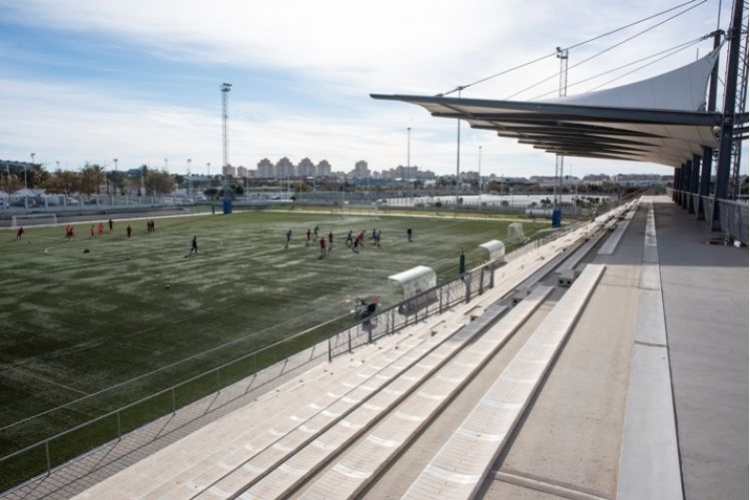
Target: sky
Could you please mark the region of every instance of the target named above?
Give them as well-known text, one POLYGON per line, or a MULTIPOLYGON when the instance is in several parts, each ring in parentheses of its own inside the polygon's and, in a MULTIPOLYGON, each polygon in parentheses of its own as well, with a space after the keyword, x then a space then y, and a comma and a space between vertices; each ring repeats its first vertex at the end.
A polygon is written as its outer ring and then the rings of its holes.
MULTIPOLYGON (((176 173, 219 173, 222 157, 221 83, 233 84, 228 96, 229 163, 254 169, 261 159, 328 160, 334 171, 350 171, 362 159, 376 172, 408 163, 441 174, 456 173, 457 121, 431 117, 423 108, 405 103, 373 100, 369 94, 435 95, 501 72, 505 74, 465 89, 462 97, 526 101, 557 96, 560 61, 554 56, 556 47, 570 47, 682 4, 680 9, 569 50, 568 95, 630 83, 675 69, 711 51, 712 40, 702 41, 629 75, 639 64, 623 66, 702 37, 720 26, 726 30, 731 16, 731 0, 544 0, 468 0, 462 3, 439 0, 275 0, 269 3, 256 0, 94 0, 0 0, 0 160, 28 161, 31 153, 49 169, 79 169, 87 162, 126 169, 144 164, 176 173), (507 70, 543 58, 519 70, 507 70), (689 8, 688 12, 667 22, 670 17, 689 8)), ((460 169, 504 176, 554 175, 556 157, 476 129, 461 125, 460 169)), ((672 173, 673 168, 652 164, 567 157, 565 174, 672 173)))

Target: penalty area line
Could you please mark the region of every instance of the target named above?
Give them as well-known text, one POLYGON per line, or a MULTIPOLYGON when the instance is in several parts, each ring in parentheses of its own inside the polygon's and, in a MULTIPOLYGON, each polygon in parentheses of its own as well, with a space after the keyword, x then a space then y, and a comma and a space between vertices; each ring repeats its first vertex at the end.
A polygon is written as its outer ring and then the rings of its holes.
POLYGON ((84 396, 88 396, 90 394, 75 388, 59 383, 55 381, 30 372, 14 366, 5 364, 0 364, 3 368, 17 372, 21 374, 37 380, 41 381, 50 385, 56 386, 67 390, 84 396))

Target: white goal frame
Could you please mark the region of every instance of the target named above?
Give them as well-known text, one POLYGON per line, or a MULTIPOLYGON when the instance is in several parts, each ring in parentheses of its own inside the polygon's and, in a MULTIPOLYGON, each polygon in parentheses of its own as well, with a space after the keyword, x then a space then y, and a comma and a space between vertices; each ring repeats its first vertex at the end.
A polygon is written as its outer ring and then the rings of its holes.
POLYGON ((11 227, 15 228, 15 227, 31 225, 57 225, 57 215, 53 213, 45 213, 43 214, 27 214, 13 215, 11 221, 11 227))

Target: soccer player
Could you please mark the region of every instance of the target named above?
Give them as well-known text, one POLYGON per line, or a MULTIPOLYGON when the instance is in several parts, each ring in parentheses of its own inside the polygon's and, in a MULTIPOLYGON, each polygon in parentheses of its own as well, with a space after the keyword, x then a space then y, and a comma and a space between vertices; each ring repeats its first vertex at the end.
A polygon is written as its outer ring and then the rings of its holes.
POLYGON ((112 232, 113 228, 113 222, 111 218, 110 218, 108 222, 109 227, 109 231, 112 232))
POLYGON ((126 229, 127 237, 128 238, 130 238, 132 234, 132 228, 130 224, 128 224, 126 229))
POLYGON ((286 234, 286 242, 285 249, 288 248, 289 245, 291 240, 292 235, 292 231, 293 230, 289 229, 286 234))
POLYGON ((347 238, 345 244, 350 247, 353 245, 353 232, 351 229, 348 233, 347 238))
POLYGON ((332 249, 334 238, 332 231, 330 231, 328 236, 329 242, 329 251, 332 249))
POLYGON ((319 227, 317 224, 314 228, 314 236, 317 238, 319 234, 319 227))
POLYGON ((198 252, 197 236, 194 236, 192 240, 191 247, 189 254, 193 254, 193 253, 197 254, 198 252))
POLYGON ((92 224, 91 227, 90 231, 90 235, 92 239, 95 237, 95 225, 92 224))
POLYGON ((408 241, 411 242, 412 242, 412 235, 413 235, 411 227, 410 226, 407 230, 408 241))
POLYGON ((307 238, 306 242, 306 246, 308 246, 310 244, 311 238, 311 232, 310 228, 308 228, 306 234, 307 238))
POLYGON ((378 247, 380 247, 381 238, 381 234, 382 230, 378 230, 378 231, 375 236, 375 239, 374 244, 378 247))
POLYGON ((23 227, 22 226, 17 230, 16 241, 21 241, 24 233, 25 232, 23 227))
POLYGON ((99 235, 103 234, 104 227, 103 223, 100 222, 98 225, 98 229, 97 227, 98 233, 99 235))
POLYGON ((325 255, 326 253, 326 241, 324 237, 321 237, 319 241, 320 251, 322 255, 325 255))

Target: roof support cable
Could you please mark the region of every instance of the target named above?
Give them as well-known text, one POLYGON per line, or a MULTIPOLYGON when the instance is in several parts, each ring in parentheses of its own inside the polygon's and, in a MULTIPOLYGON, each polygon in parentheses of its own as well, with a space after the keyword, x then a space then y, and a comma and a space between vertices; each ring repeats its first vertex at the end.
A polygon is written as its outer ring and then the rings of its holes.
MULTIPOLYGON (((672 56, 677 53, 693 46, 713 36, 713 33, 693 40, 674 46, 620 66, 600 73, 568 85, 568 87, 572 87, 580 85, 602 77, 609 74, 654 58, 659 57, 648 63, 621 75, 616 78, 589 90, 589 91, 596 90, 619 79, 634 73, 650 65, 672 56)), ((531 99, 532 101, 546 97, 551 95, 557 93, 557 89, 537 96, 531 99)))
MULTIPOLYGON (((699 2, 695 7, 706 2, 708 0, 690 0, 682 3, 675 6, 629 24, 615 29, 587 40, 578 43, 568 47, 567 50, 579 47, 605 37, 658 17, 683 7, 692 3, 699 2)), ((460 89, 462 90, 467 88, 490 80, 544 60, 551 57, 556 56, 558 52, 555 51, 535 59, 519 65, 488 76, 466 85, 460 86, 445 92, 436 95, 440 97, 446 96, 456 92, 460 89)))
MULTIPOLYGON (((606 48, 579 62, 570 67, 575 68, 600 56, 658 27, 684 14, 706 2, 708 0, 703 0, 698 4, 690 7, 668 18, 645 29, 611 46, 606 48)), ((558 72, 542 80, 505 98, 507 100, 509 100, 516 96, 540 85, 558 76, 558 72)))

